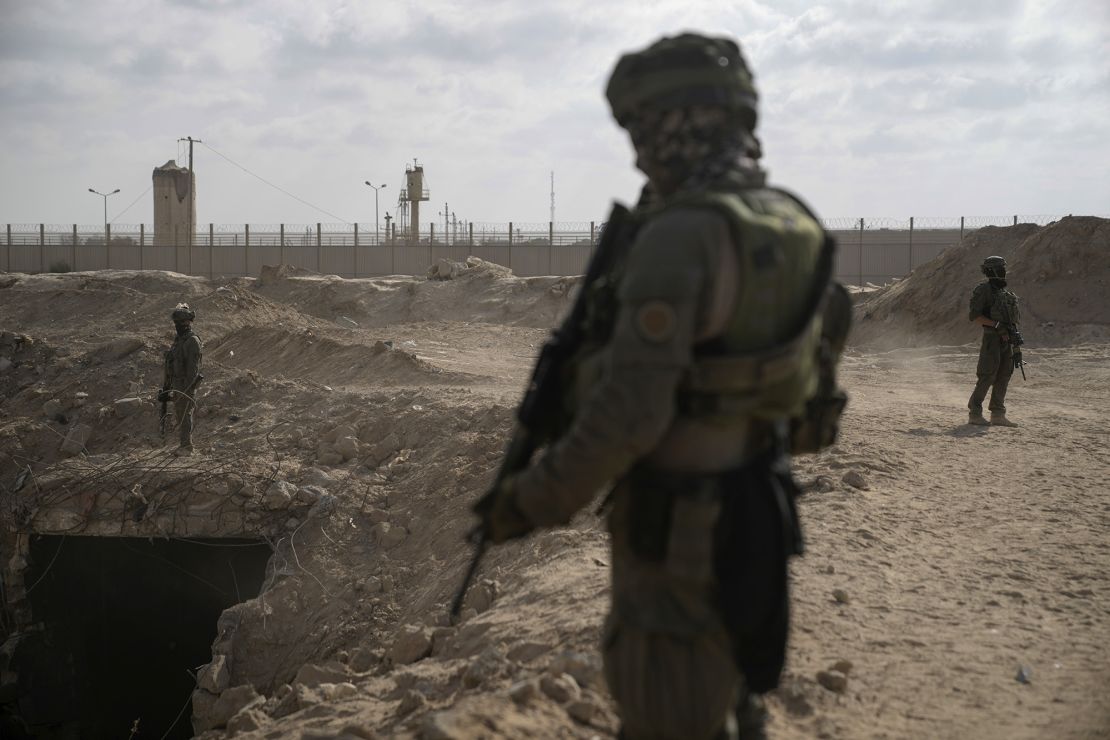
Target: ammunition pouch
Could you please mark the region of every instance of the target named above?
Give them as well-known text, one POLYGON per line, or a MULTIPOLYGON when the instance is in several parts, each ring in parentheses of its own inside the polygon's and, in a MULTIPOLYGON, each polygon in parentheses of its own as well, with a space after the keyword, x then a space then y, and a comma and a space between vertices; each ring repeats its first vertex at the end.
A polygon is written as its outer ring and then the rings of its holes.
POLYGON ((850 297, 842 284, 834 281, 829 284, 821 309, 822 324, 821 335, 817 350, 818 385, 815 394, 807 400, 802 414, 791 419, 789 449, 792 454, 816 453, 835 444, 839 431, 839 422, 847 403, 847 395, 837 382, 836 374, 840 359, 845 347, 851 323, 852 310, 850 297))

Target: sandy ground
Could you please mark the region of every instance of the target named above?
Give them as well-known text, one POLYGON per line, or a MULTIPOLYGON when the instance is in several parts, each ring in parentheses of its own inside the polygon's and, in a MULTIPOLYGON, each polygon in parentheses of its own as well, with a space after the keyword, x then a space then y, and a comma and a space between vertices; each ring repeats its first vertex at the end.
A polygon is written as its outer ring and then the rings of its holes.
MULTIPOLYGON (((230 722, 236 737, 612 738, 618 724, 598 672, 597 639, 607 604, 607 534, 589 510, 568 527, 490 552, 461 624, 450 626, 445 611, 467 563, 468 507, 490 481, 511 428, 512 410, 548 327, 569 302, 565 280, 522 280, 481 267, 443 284, 411 278, 355 281, 289 276, 215 284, 173 275, 0 276, 0 329, 34 336, 34 346, 11 355, 21 363, 0 377, 0 476, 31 460, 41 471, 64 467, 39 410, 45 398, 89 392, 88 410, 108 406, 128 389, 152 394, 169 328, 158 321, 178 299, 195 302, 206 350, 197 457, 173 464, 202 469, 239 458, 297 485, 313 482, 337 498, 337 511, 274 533, 274 568, 264 593, 224 613, 236 626, 213 646, 232 665, 230 685, 249 684, 260 697, 230 722), (336 429, 357 436, 358 456, 325 464, 336 429), (122 337, 140 340, 141 348, 118 358, 105 344, 122 337), (567 692, 550 685, 573 675, 567 692), (359 323, 356 329, 338 325, 339 315, 359 323), (484 296, 468 308, 459 296, 484 296)), ((1110 344, 1026 348, 1029 380, 1012 382, 1008 406, 1018 429, 970 427, 964 423, 977 349, 971 345, 849 352, 842 371, 851 399, 839 445, 797 464, 808 553, 793 563, 794 628, 784 685, 769 699, 773 738, 1093 738, 1110 736, 1110 466, 1105 420, 1110 412, 1110 344), (846 691, 834 692, 817 683, 816 674, 839 661, 851 661, 846 691)), ((153 407, 127 421, 100 414, 85 464, 103 467, 158 448, 153 407)))

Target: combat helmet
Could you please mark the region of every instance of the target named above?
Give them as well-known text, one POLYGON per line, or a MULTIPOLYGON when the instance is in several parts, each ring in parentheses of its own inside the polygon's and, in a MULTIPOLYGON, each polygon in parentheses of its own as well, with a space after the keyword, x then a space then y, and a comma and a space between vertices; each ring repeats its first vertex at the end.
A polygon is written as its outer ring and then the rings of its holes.
POLYGON ((754 131, 756 123, 757 94, 751 73, 736 42, 727 38, 686 33, 672 37, 664 37, 641 51, 624 54, 617 63, 607 84, 606 95, 615 118, 622 127, 637 110, 646 107, 662 109, 692 105, 717 105, 739 113, 741 123, 750 131, 754 131))
POLYGON ((192 310, 187 303, 178 303, 175 307, 171 315, 173 322, 193 321, 195 318, 195 311, 192 310))
POLYGON ((989 278, 1006 278, 1006 260, 1000 256, 989 256, 983 260, 981 267, 982 273, 989 278))

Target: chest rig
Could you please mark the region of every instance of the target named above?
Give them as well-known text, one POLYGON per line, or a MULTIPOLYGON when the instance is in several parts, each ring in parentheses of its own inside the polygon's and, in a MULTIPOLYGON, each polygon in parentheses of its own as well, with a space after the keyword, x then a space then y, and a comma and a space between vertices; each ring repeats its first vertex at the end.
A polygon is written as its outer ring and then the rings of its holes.
POLYGON ((680 415, 730 424, 743 420, 791 420, 792 447, 797 452, 814 451, 832 443, 846 398, 836 385, 835 372, 850 324, 851 303, 843 287, 831 280, 835 243, 825 232, 814 215, 800 200, 785 191, 763 187, 739 187, 683 195, 654 206, 637 209, 622 227, 621 246, 607 273, 589 288, 583 322, 583 343, 570 367, 571 406, 584 397, 601 373, 601 352, 611 335, 620 306, 617 290, 625 274, 628 253, 642 224, 671 208, 707 208, 726 217, 740 268, 740 284, 732 314, 722 335, 694 347, 694 363, 678 385, 676 404, 680 415))

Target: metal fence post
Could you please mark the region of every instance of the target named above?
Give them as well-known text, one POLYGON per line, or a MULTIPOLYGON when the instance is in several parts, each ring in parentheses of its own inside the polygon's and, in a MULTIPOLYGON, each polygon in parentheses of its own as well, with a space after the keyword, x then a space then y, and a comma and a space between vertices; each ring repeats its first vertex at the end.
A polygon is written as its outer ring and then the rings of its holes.
POLYGON ((77 243, 78 239, 77 224, 73 225, 71 255, 71 268, 73 271, 77 271, 77 243))
POLYGON ((469 246, 473 246, 474 243, 473 238, 473 222, 468 222, 468 242, 469 246))
POLYGON ((40 223, 39 234, 40 258, 40 272, 44 274, 46 270, 45 259, 45 241, 44 224, 40 223))
POLYGON ((352 266, 352 277, 357 278, 358 276, 358 260, 359 238, 358 224, 357 221, 353 223, 354 229, 353 236, 354 240, 354 244, 352 266))
POLYGON ((1019 216, 1015 215, 1013 217, 1013 225, 1016 226, 1018 222, 1018 217, 1019 216))
POLYGON ((508 225, 509 232, 509 236, 508 241, 510 246, 514 245, 513 244, 513 222, 510 221, 508 225))
POLYGON ((11 254, 12 246, 11 225, 10 223, 6 225, 6 271, 11 273, 11 254))
POLYGON ((859 238, 859 247, 858 252, 859 266, 859 280, 858 284, 861 289, 863 286, 863 248, 864 226, 864 218, 861 217, 859 224, 860 233, 859 238))
POLYGON ((909 222, 909 245, 908 268, 907 276, 911 271, 912 273, 914 267, 913 262, 913 241, 914 221, 914 217, 910 217, 909 222))
POLYGON ((322 272, 321 267, 321 252, 322 248, 321 225, 318 221, 316 225, 316 255, 317 271, 318 273, 322 272))
POLYGON ((210 279, 214 279, 214 226, 211 222, 209 225, 209 271, 210 279))
POLYGON ((591 220, 590 225, 590 243, 591 249, 594 245, 595 239, 595 222, 591 220))
POLYGON ((960 218, 960 239, 962 242, 963 236, 964 238, 964 227, 965 219, 962 215, 960 218))
POLYGON ((285 231, 283 223, 279 225, 279 239, 280 243, 279 248, 279 264, 284 264, 284 253, 285 231))
POLYGON ((553 263, 554 241, 554 233, 553 222, 549 221, 549 234, 548 257, 548 275, 553 274, 553 263))
POLYGON ((144 270, 144 258, 145 236, 145 224, 140 224, 139 254, 140 271, 144 270))

